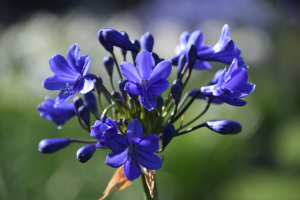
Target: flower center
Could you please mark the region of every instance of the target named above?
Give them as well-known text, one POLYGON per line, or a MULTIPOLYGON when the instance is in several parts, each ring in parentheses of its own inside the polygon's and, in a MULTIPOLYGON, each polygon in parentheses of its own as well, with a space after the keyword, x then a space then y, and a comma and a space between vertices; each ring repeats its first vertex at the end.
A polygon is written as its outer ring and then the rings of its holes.
POLYGON ((137 160, 137 156, 139 153, 139 151, 136 145, 134 144, 130 144, 127 149, 127 160, 133 163, 137 160))
POLYGON ((59 90, 64 91, 64 95, 66 95, 70 94, 75 93, 75 89, 74 86, 73 86, 68 83, 66 83, 66 88, 62 89, 59 90))
POLYGON ((149 103, 149 99, 154 99, 151 93, 150 88, 151 82, 149 80, 143 79, 141 80, 140 80, 139 84, 141 87, 142 93, 141 97, 142 96, 143 101, 147 101, 147 103, 149 103))

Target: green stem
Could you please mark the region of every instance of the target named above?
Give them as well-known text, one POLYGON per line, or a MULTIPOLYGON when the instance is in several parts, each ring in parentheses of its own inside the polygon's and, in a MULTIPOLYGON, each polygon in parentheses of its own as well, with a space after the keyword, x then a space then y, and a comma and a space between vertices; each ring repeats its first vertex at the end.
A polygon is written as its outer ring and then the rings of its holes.
POLYGON ((120 79, 122 79, 122 75, 120 69, 116 58, 114 52, 111 53, 111 54, 115 62, 116 67, 119 75, 120 77, 120 79))

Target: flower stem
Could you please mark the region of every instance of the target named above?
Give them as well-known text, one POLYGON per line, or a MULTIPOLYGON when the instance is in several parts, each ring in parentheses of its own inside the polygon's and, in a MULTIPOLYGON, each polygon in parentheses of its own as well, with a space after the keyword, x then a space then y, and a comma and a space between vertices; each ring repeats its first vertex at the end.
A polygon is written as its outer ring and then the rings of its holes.
MULTIPOLYGON (((144 192, 144 199, 147 200, 156 200, 160 199, 158 197, 158 192, 157 187, 156 180, 154 177, 154 189, 153 194, 154 194, 153 198, 151 197, 149 189, 147 185, 146 180, 143 174, 141 174, 141 178, 144 192)), ((154 176, 155 178, 155 175, 154 176)))
POLYGON ((101 94, 97 94, 97 100, 100 108, 103 113, 104 110, 101 102, 100 95, 101 94))
POLYGON ((116 67, 119 75, 120 77, 120 79, 122 79, 122 75, 120 69, 116 58, 114 52, 111 53, 111 54, 115 62, 116 67))

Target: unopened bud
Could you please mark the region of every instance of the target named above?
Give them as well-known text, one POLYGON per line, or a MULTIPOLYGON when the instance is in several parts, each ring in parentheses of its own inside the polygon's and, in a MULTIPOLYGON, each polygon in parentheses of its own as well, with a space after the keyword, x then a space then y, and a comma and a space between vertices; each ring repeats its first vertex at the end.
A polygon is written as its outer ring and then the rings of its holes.
POLYGON ((85 146, 84 146, 79 149, 78 148, 77 155, 77 159, 82 163, 84 163, 88 161, 93 155, 96 149, 95 145, 94 144, 90 144, 85 146))
POLYGON ((84 103, 81 97, 75 97, 73 101, 73 104, 76 115, 78 115, 78 110, 82 105, 83 107, 84 103))
POLYGON ((178 105, 182 94, 182 87, 178 84, 174 84, 173 86, 172 84, 171 91, 172 96, 173 100, 173 103, 176 105, 178 105))
POLYGON ((79 117, 87 127, 90 127, 90 112, 88 108, 84 106, 81 106, 78 110, 78 115, 79 117))
POLYGON ((213 131, 224 135, 231 134, 236 134, 241 132, 242 128, 241 124, 235 121, 231 120, 211 120, 206 122, 206 127, 213 131))
MULTIPOLYGON (((129 39, 129 38, 128 34, 124 31, 119 32, 125 37, 128 39, 129 39)), ((122 48, 121 49, 121 53, 124 57, 127 53, 127 50, 122 48)))
POLYGON ((41 141, 40 142, 38 146, 39 151, 43 153, 52 153, 57 151, 67 146, 71 143, 71 140, 68 138, 52 138, 50 139, 45 139, 41 141))
POLYGON ((134 46, 138 49, 138 52, 134 52, 134 51, 131 52, 132 58, 134 61, 135 61, 137 54, 140 50, 141 48, 140 42, 137 40, 133 40, 131 41, 134 46))
POLYGON ((109 76, 111 77, 113 73, 114 60, 113 58, 109 56, 105 56, 103 60, 103 64, 109 76))
POLYGON ((154 39, 152 35, 148 32, 144 34, 141 38, 141 43, 143 50, 145 50, 151 52, 152 52, 154 44, 154 39))
POLYGON ((188 64, 188 68, 191 69, 193 69, 194 66, 196 61, 197 55, 197 49, 195 45, 191 44, 188 48, 187 52, 186 53, 186 59, 188 64))
POLYGON ((128 81, 129 80, 124 79, 120 79, 119 84, 118 82, 120 93, 121 91, 122 98, 125 100, 127 100, 127 91, 125 90, 125 86, 128 81))
POLYGON ((88 107, 93 113, 97 113, 98 109, 97 108, 97 101, 93 93, 91 92, 87 92, 89 93, 84 94, 84 105, 88 107))
POLYGON ((101 30, 99 30, 97 35, 98 37, 98 39, 101 44, 108 52, 113 53, 113 45, 106 41, 103 35, 103 31, 101 30))
POLYGON ((163 149, 166 147, 173 138, 176 132, 174 125, 170 123, 169 123, 165 125, 163 129, 162 140, 162 145, 163 149))

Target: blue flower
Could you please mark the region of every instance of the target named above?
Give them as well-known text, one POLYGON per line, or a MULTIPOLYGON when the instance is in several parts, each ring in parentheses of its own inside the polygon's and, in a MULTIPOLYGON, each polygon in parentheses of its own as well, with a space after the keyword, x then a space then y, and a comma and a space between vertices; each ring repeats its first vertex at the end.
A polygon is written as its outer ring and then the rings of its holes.
POLYGON ((132 95, 140 95, 140 102, 146 109, 151 110, 156 107, 156 101, 155 96, 159 95, 165 91, 169 87, 169 82, 165 79, 170 75, 172 68, 171 61, 161 61, 155 68, 155 62, 151 54, 147 51, 141 51, 137 56, 135 61, 137 65, 137 67, 128 62, 124 62, 120 65, 122 73, 128 80, 125 86, 125 90, 132 95))
POLYGON ((128 125, 127 134, 127 139, 123 135, 117 134, 111 137, 109 141, 109 146, 113 152, 107 156, 106 160, 106 164, 114 168, 118 168, 124 164, 124 172, 127 179, 131 181, 139 177, 141 173, 141 169, 140 165, 147 169, 154 170, 159 170, 162 166, 162 160, 156 155, 154 153, 159 147, 159 136, 152 134, 143 137, 143 128, 140 122, 136 119, 131 121, 128 125))
POLYGON ((75 112, 73 104, 64 103, 60 104, 56 104, 54 99, 50 97, 45 97, 45 100, 49 101, 47 102, 43 102, 37 106, 38 111, 41 117, 42 117, 45 119, 52 121, 56 126, 62 125, 68 120, 72 117, 76 115, 75 112))
POLYGON ((98 120, 96 121, 94 126, 91 127, 91 131, 90 135, 91 137, 95 137, 99 142, 96 145, 97 148, 106 148, 110 147, 108 145, 109 138, 114 135, 118 134, 118 126, 115 120, 113 120, 109 118, 107 118, 104 124, 101 120, 98 120))
POLYGON ((46 89, 51 90, 61 90, 61 91, 56 100, 56 103, 62 103, 66 102, 71 99, 74 94, 80 92, 81 94, 85 94, 93 89, 93 84, 92 75, 88 73, 90 62, 90 57, 87 55, 80 56, 80 48, 75 44, 70 47, 70 48, 67 54, 67 60, 62 56, 58 54, 54 56, 49 60, 49 64, 52 71, 55 75, 45 79, 43 85, 46 89))
POLYGON ((218 83, 214 85, 206 86, 200 88, 201 93, 206 96, 210 97, 214 97, 220 99, 226 103, 235 106, 243 106, 247 104, 248 103, 238 98, 242 98, 248 95, 254 90, 256 86, 254 84, 247 82, 248 78, 247 70, 238 66, 238 60, 234 59, 227 73, 226 70, 226 66, 222 73, 219 77, 218 79, 218 83))
POLYGON ((195 31, 189 36, 189 32, 183 32, 180 37, 180 44, 176 48, 176 52, 177 56, 173 57, 171 60, 173 65, 177 65, 179 58, 182 54, 186 54, 187 48, 192 44, 196 45, 197 51, 197 59, 193 69, 211 69, 210 64, 204 61, 215 61, 222 62, 230 65, 232 61, 235 57, 239 63, 239 67, 248 68, 245 64, 242 57, 240 57, 241 52, 230 37, 229 27, 226 23, 222 29, 220 39, 214 47, 203 45, 204 39, 203 33, 199 30, 195 31))
POLYGON ((49 139, 45 139, 41 141, 40 142, 38 146, 39 151, 42 153, 52 153, 57 151, 67 146, 71 143, 71 139, 67 138, 51 138, 49 139))
POLYGON ((242 57, 240 57, 241 52, 230 37, 229 25, 225 24, 222 29, 220 38, 216 45, 214 47, 203 50, 198 50, 197 57, 197 59, 208 61, 215 61, 222 62, 228 64, 230 64, 234 58, 238 60, 239 64, 239 67, 248 68, 245 64, 242 57))
MULTIPOLYGON (((176 56, 171 59, 173 65, 178 65, 178 63, 180 56, 185 55, 189 49, 192 43, 197 48, 197 52, 200 51, 202 51, 211 48, 211 46, 209 46, 203 45, 204 40, 204 36, 201 30, 195 30, 190 36, 188 32, 183 32, 180 37, 180 44, 176 46, 175 53, 176 51, 176 56)), ((197 59, 194 65, 193 69, 206 70, 207 70, 211 69, 211 65, 209 63, 202 60, 197 59)), ((182 62, 182 65, 185 65, 186 59, 183 64, 182 62)))

